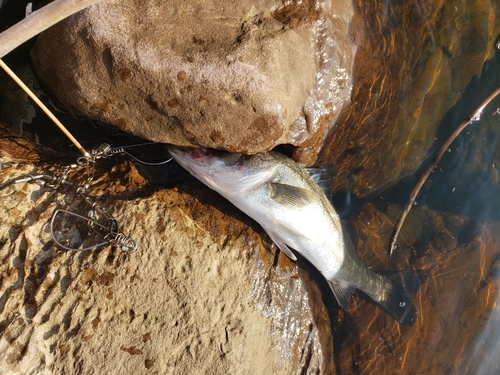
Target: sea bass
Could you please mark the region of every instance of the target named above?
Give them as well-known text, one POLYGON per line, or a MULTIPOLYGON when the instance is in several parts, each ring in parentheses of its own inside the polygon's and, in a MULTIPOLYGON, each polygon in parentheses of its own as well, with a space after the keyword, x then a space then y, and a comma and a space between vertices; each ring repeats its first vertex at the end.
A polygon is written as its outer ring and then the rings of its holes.
POLYGON ((326 279, 341 307, 347 311, 349 307, 351 295, 358 288, 381 306, 399 322, 406 325, 413 323, 416 312, 412 300, 413 294, 422 282, 418 271, 395 272, 386 276, 368 269, 358 256, 350 240, 343 231, 339 217, 322 191, 306 170, 289 158, 277 152, 260 153, 252 156, 198 148, 179 147, 170 145, 168 149, 171 155, 181 166, 206 185, 219 193, 242 211, 259 223, 277 246, 291 259, 297 260, 291 248, 299 253, 318 269, 326 279))

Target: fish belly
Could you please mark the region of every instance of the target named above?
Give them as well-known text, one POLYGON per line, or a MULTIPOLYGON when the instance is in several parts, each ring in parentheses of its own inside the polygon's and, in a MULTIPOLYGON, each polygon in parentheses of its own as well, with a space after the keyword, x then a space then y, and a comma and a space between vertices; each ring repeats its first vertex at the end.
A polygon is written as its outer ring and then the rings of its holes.
POLYGON ((290 247, 299 253, 318 269, 326 278, 335 277, 342 265, 344 258, 344 253, 342 237, 342 233, 337 230, 329 217, 324 214, 320 207, 313 205, 300 209, 296 209, 276 204, 273 200, 258 198, 241 196, 226 196, 235 206, 259 223, 267 231, 271 231, 290 247))

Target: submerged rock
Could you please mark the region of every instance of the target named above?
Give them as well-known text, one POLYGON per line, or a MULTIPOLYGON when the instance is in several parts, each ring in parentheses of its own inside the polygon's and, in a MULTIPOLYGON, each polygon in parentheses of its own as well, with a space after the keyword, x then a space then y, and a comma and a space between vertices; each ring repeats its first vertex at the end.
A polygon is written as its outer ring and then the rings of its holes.
MULTIPOLYGON (((319 163, 334 163, 338 165, 340 173, 336 181, 338 186, 362 197, 373 197, 402 178, 412 174, 421 164, 435 140, 436 132, 443 116, 457 101, 473 78, 480 75, 484 62, 492 58, 496 52, 495 42, 500 32, 500 2, 492 0, 483 1, 469 0, 459 3, 440 0, 413 1, 396 3, 384 1, 359 1, 355 2, 356 16, 350 26, 351 34, 359 47, 356 53, 353 73, 354 81, 351 105, 344 107, 333 130, 329 133, 319 156, 319 163)), ((477 96, 463 105, 469 107, 463 118, 453 119, 456 128, 491 92, 485 92, 483 97, 477 96)), ((443 144, 447 136, 436 141, 443 144)))
MULTIPOLYGON (((216 194, 196 183, 179 184, 174 188, 154 190, 130 162, 101 160, 88 193, 101 206, 108 209, 118 221, 121 231, 138 242, 138 250, 131 253, 108 247, 90 251, 76 252, 63 250, 55 245, 49 231, 51 215, 55 208, 62 208, 86 216, 90 209, 71 189, 62 187, 55 190, 29 183, 15 184, 0 191, 0 353, 0 373, 5 374, 75 373, 96 374, 115 373, 156 374, 334 374, 332 338, 329 318, 317 287, 302 270, 281 254, 275 266, 265 235, 257 226, 216 194)), ((33 144, 22 139, 13 140, 0 138, 0 182, 30 172, 49 170, 48 156, 33 144)), ((69 228, 69 240, 93 242, 92 236, 86 237, 84 221, 69 228)), ((84 182, 87 176, 77 169, 68 180, 84 182)))
POLYGON ((498 309, 500 286, 497 261, 500 255, 500 223, 488 220, 480 221, 421 208, 412 208, 399 237, 398 246, 391 260, 387 260, 389 237, 399 210, 382 205, 367 204, 355 220, 359 235, 359 252, 364 261, 375 269, 400 269, 409 263, 415 268, 428 271, 428 276, 415 298, 418 314, 415 324, 410 327, 402 327, 388 317, 386 313, 361 296, 356 296, 344 320, 335 325, 336 358, 340 374, 434 374, 457 373, 491 374, 497 372, 500 365, 498 342, 498 326, 500 319, 498 309))
POLYGON ((159 3, 155 1, 119 0, 105 0, 60 23, 40 35, 32 51, 32 62, 41 80, 71 112, 114 125, 125 131, 158 142, 219 148, 233 152, 254 153, 285 144, 298 145, 310 159, 314 159, 324 138, 351 92, 351 69, 355 47, 347 32, 353 10, 350 1, 312 1, 272 2, 218 1, 209 4, 201 1, 159 3))

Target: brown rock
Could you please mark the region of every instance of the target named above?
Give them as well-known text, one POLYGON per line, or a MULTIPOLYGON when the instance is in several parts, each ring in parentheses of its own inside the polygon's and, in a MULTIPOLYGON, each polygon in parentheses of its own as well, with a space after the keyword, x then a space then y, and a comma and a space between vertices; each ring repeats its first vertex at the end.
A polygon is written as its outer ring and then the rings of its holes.
MULTIPOLYGON (((0 373, 5 374, 75 373, 96 374, 130 373, 139 374, 296 374, 303 373, 334 374, 332 339, 329 318, 316 285, 286 257, 280 255, 275 267, 270 253, 263 243, 259 228, 216 194, 197 183, 183 184, 175 188, 154 191, 131 163, 124 161, 107 172, 103 171, 104 164, 88 192, 118 220, 122 232, 139 242, 137 252, 129 253, 110 247, 80 252, 64 251, 53 244, 48 227, 54 208, 64 208, 85 216, 90 208, 69 189, 61 188, 55 191, 29 183, 15 184, 0 191, 0 373)), ((33 144, 24 140, 0 138, 1 182, 24 173, 47 170, 51 159, 33 144), (27 162, 24 155, 38 156, 38 161, 27 162)), ((83 222, 79 225, 68 226, 70 240, 92 241, 95 234, 88 236, 83 222)), ((77 170, 70 175, 69 181, 84 182, 86 177, 77 170)))
POLYGON ((351 91, 351 69, 354 46, 347 34, 347 26, 353 12, 349 1, 324 2, 320 1, 291 2, 284 6, 280 1, 263 2, 223 1, 208 4, 204 1, 159 3, 152 1, 106 0, 62 22, 40 35, 32 52, 32 60, 38 74, 48 87, 71 112, 115 125, 125 131, 156 141, 181 145, 198 145, 236 152, 252 153, 270 149, 280 144, 290 144, 302 147, 313 160, 322 141, 351 91))

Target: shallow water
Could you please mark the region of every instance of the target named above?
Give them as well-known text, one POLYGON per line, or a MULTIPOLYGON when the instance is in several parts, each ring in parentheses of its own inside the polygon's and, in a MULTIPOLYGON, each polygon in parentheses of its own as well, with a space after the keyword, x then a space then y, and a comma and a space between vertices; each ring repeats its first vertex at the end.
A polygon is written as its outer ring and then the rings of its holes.
MULTIPOLYGON (((337 369, 340 374, 398 373, 407 374, 490 374, 500 372, 500 347, 498 338, 500 291, 498 260, 500 256, 500 245, 498 234, 500 217, 499 210, 500 190, 498 168, 500 125, 500 97, 495 98, 484 110, 480 119, 470 124, 453 143, 424 186, 400 234, 395 256, 389 260, 387 254, 389 239, 395 222, 419 177, 439 148, 459 124, 491 93, 500 86, 500 53, 497 49, 493 57, 484 64, 481 74, 471 79, 458 102, 443 115, 436 133, 429 132, 426 136, 434 140, 432 147, 420 161, 421 165, 416 172, 370 198, 361 199, 346 193, 337 195, 339 209, 356 224, 359 240, 358 250, 366 264, 378 270, 415 268, 429 270, 429 276, 414 299, 420 316, 412 327, 401 327, 388 320, 378 308, 376 313, 370 303, 361 296, 355 297, 346 318, 334 324, 337 369)), ((369 156, 377 161, 380 154, 369 156)), ((433 106, 423 105, 423 110, 433 106)))

